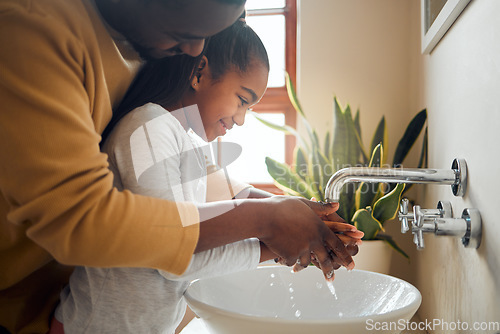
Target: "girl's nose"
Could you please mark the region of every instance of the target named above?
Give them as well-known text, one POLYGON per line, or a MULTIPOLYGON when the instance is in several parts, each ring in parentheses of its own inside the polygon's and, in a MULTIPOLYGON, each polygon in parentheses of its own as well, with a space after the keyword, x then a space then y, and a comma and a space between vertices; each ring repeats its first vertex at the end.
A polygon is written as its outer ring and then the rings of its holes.
POLYGON ((242 110, 244 111, 238 111, 236 115, 233 117, 233 121, 239 126, 242 126, 244 124, 245 120, 246 113, 247 109, 242 110))
POLYGON ((189 55, 193 57, 200 55, 203 50, 205 41, 204 39, 199 39, 201 40, 193 40, 188 42, 182 43, 179 47, 182 51, 185 54, 189 55))

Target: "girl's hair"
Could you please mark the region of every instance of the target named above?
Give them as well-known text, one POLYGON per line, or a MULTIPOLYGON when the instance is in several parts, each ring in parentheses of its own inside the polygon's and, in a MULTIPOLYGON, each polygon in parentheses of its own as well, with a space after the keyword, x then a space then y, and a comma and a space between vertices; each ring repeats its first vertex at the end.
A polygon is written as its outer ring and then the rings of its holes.
POLYGON ((228 71, 238 71, 244 74, 253 63, 262 64, 269 70, 269 61, 264 45, 258 36, 246 23, 243 18, 239 18, 234 24, 217 34, 211 37, 206 41, 204 50, 200 56, 194 57, 183 55, 148 61, 143 67, 130 87, 121 103, 113 112, 112 118, 102 134, 101 146, 119 121, 127 114, 134 109, 150 102, 165 106, 174 104, 179 101, 190 86, 191 80, 195 74, 203 54, 207 57, 212 77, 216 81, 228 71))
POLYGON ((269 71, 269 62, 267 52, 260 38, 246 23, 244 18, 240 18, 233 25, 219 33, 211 37, 207 48, 205 52, 213 79, 217 80, 229 70, 236 70, 244 74, 252 64, 253 60, 265 66, 269 71))

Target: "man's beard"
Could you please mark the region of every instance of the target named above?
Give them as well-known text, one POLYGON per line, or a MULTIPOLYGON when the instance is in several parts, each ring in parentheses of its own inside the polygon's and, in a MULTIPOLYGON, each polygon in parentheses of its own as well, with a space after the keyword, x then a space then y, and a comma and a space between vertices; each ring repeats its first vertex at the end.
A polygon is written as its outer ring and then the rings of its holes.
POLYGON ((133 41, 129 41, 132 46, 137 53, 138 53, 140 58, 144 61, 148 61, 157 59, 157 58, 152 56, 151 53, 151 49, 149 48, 147 48, 133 41))

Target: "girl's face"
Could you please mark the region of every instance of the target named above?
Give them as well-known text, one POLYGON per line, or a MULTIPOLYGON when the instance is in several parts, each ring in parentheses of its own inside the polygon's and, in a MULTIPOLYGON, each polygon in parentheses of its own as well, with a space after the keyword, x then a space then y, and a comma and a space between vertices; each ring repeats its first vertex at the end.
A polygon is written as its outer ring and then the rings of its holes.
MULTIPOLYGON (((191 85, 195 92, 195 102, 198 106, 207 140, 212 141, 219 136, 225 135, 227 130, 230 130, 235 124, 240 126, 244 123, 246 111, 260 100, 266 90, 268 77, 268 71, 266 67, 258 62, 254 62, 244 74, 237 71, 228 71, 217 80, 213 80, 210 74, 209 64, 204 67, 199 73, 199 77, 194 79, 191 85)), ((197 134, 204 138, 206 137, 201 134, 197 134)))

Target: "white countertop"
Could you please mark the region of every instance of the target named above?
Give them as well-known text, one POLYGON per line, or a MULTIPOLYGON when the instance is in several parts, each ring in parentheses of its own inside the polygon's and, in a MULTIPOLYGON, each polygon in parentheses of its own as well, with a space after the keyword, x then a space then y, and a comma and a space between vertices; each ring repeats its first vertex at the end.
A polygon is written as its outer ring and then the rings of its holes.
MULTIPOLYGON (((211 334, 205 325, 202 319, 200 318, 195 318, 179 333, 182 334, 211 334)), ((404 331, 400 334, 427 334, 426 331, 422 331, 416 330, 418 331, 404 331)), ((413 322, 417 322, 419 321, 418 317, 414 317, 411 321, 413 322)))

